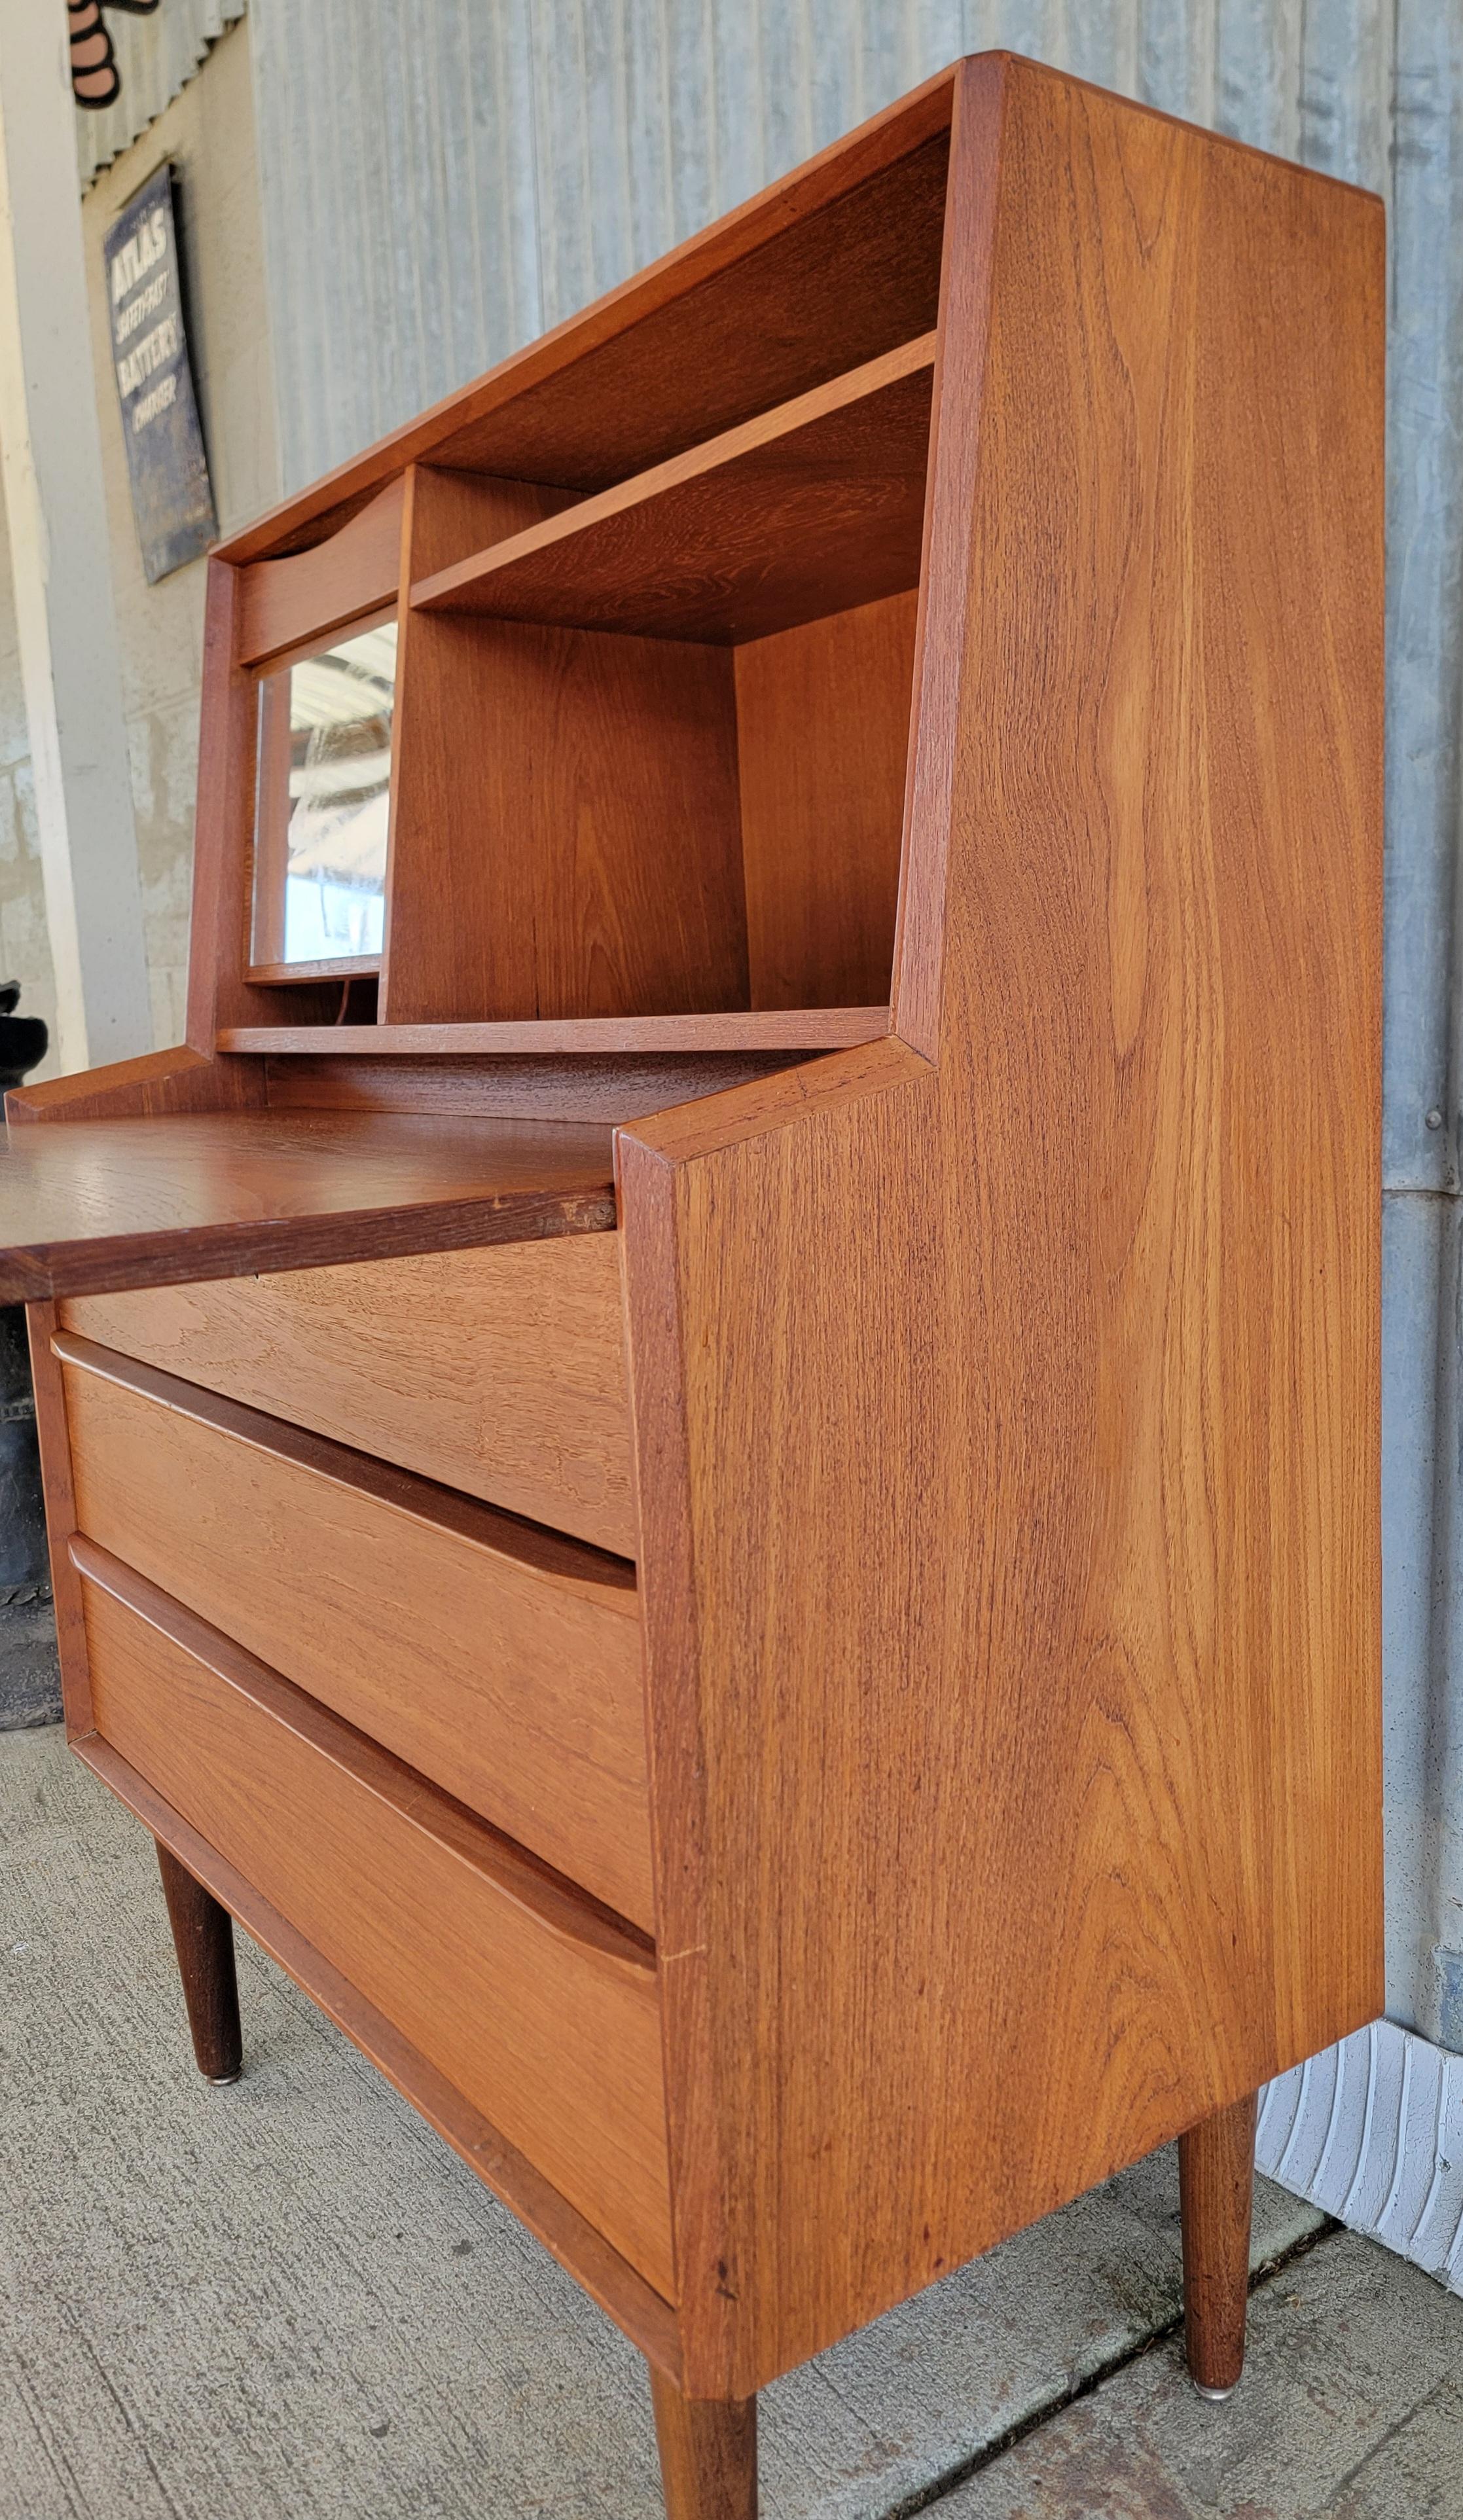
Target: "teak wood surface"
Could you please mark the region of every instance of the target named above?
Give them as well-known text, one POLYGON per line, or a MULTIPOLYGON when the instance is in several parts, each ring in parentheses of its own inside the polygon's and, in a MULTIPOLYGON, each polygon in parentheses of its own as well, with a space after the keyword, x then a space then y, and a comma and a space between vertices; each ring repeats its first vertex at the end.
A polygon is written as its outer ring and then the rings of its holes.
POLYGON ((260 562, 242 574, 238 655, 243 664, 274 658, 304 642, 319 642, 384 605, 395 603, 399 583, 404 483, 399 479, 386 487, 337 534, 311 551, 260 562))
POLYGON ((336 1968, 119 1754, 91 1730, 72 1739, 73 1752, 140 1820, 325 2012, 613 2318, 657 2367, 677 2378, 681 2369, 675 2311, 526 2157, 336 1968))
MULTIPOLYGON (((767 1011, 846 1005, 887 991, 892 972, 917 620, 917 595, 911 591, 740 645, 735 652, 742 834, 751 998, 759 1022, 767 1011), (839 688, 858 695, 852 711, 829 705, 839 688)), ((846 1032, 839 1047, 855 1047, 855 1036, 846 1032)))
POLYGON ((1020 63, 984 60, 959 72, 894 1016, 899 1041, 620 1132, 618 1164, 630 1314, 683 2352, 692 2392, 739 2396, 1366 2018, 1380 2006, 1377 1114, 1381 832, 1382 222, 1376 202, 1020 63))
POLYGON ((411 586, 413 608, 734 645, 905 590, 919 579, 935 339, 932 332, 775 411, 411 586))
POLYGON ((654 1925, 638 1600, 626 1565, 64 1332, 54 1341, 63 1365, 77 1529, 646 1931, 654 1925))
POLYGON ((631 1558, 637 1551, 618 1238, 594 1234, 389 1260, 64 1299, 58 1311, 63 1328, 243 1403, 631 1558))
POLYGON ((937 313, 954 70, 943 71, 469 386, 219 545, 220 563, 236 565, 328 533, 377 487, 412 463, 595 492, 878 357, 929 329, 937 313), (856 276, 857 286, 840 287, 832 275, 856 276))
POLYGON ((473 1116, 618 1123, 709 1096, 800 1062, 807 1055, 783 1050, 632 1054, 570 1053, 550 1058, 510 1054, 481 1058, 439 1053, 429 1057, 340 1058, 304 1052, 272 1057, 263 1062, 266 1099, 270 1109, 381 1109, 473 1116))
MULTIPOLYGON (((760 2385, 974 2254, 1257 2088, 1381 2005, 1379 1202, 1384 274, 1380 204, 1328 180, 1010 57, 959 68, 226 547, 211 564, 189 1051, 12 1099, 70 1239, 20 1234, 5 1286, 69 1288, 66 1327, 455 1485, 500 1477, 487 1433, 493 1358, 514 1359, 487 1280, 425 1300, 390 1348, 392 1256, 438 1238, 603 1252, 602 1308, 623 1262, 632 1450, 611 1508, 644 1618, 656 1959, 480 1822, 75 1531, 53 1306, 35 1307, 38 1390, 70 1724, 84 1753, 473 2157, 607 2303, 683 2396, 666 2402, 667 2487, 746 2498, 750 2420, 697 2423, 696 2407, 747 2409, 760 2385), (375 1025, 367 993, 247 970, 255 666, 245 660, 250 570, 316 561, 403 474, 400 674, 389 880, 393 887, 375 1025), (826 559, 826 608, 752 641, 723 606, 747 548, 695 618, 731 649, 653 623, 637 537, 690 488, 737 528, 731 469, 706 463, 788 437, 785 407, 936 334, 918 588, 854 605, 846 551, 826 559), (332 1826, 353 1813, 491 1844, 617 1934, 619 2080, 576 2119, 500 2085, 470 2002, 447 1996, 435 1908, 381 1928, 300 1862, 277 1816, 343 1778, 332 1826), (526 1168, 459 1199, 479 1094, 533 1110, 516 1142, 526 1168), (409 592, 539 570, 555 620, 429 609, 409 592), (571 584, 571 555, 624 534, 629 627, 601 626, 617 590, 571 584), (299 1269, 168 1293, 167 1280, 299 1269), (122 1150, 160 1147, 156 1191, 122 1150)), ((547 1447, 574 1415, 572 1373, 555 1377, 553 1285, 515 1368, 504 1462, 519 1476, 540 1376, 547 1447)), ((515 1977, 502 2026, 544 2021, 553 1985, 515 1977)), ((765 551, 784 608, 807 555, 765 551)), ((348 1839, 352 1885, 374 1862, 379 1819, 348 1839)), ((458 1990, 484 1964, 468 1928, 451 1948, 458 1990)), ((618 1340, 590 1339, 603 1414, 618 1340)))
MULTIPOLYGON (((387 1022, 374 1026, 294 1025, 227 1027, 217 1038, 221 1053, 295 1053, 336 1058, 501 1057, 505 1055, 666 1056, 678 1052, 769 1054, 779 1051, 817 1051, 850 1047, 890 1034, 891 1011, 882 1003, 563 1019, 387 1022)), ((887 964, 877 975, 887 982, 887 964)))
POLYGON ((181 1978, 195 2056, 200 2072, 213 2084, 237 2081, 242 2065, 242 2043, 232 1920, 226 1911, 160 1841, 158 1850, 160 1877, 181 1978))
POLYGON ((186 1609, 80 1537, 69 1544, 82 1577, 96 1731, 288 1917, 611 2241, 664 2297, 673 2297, 656 1967, 648 1948, 504 1839, 186 1609))
POLYGON ((1178 2149, 1184 2276, 1186 2359, 1191 2375, 1200 2390, 1217 2395, 1234 2390, 1241 2378, 1245 2356, 1257 2110, 1253 2092, 1180 2137, 1178 2149))
POLYGON ((651 2390, 667 2520, 757 2520, 757 2432, 755 2401, 725 2403, 688 2400, 667 2376, 652 2367, 651 2390))
POLYGON ((235 1113, 90 1123, 13 1132, 0 1149, 0 1302, 154 1283, 612 1229, 616 1220, 609 1130, 378 1113, 235 1113))

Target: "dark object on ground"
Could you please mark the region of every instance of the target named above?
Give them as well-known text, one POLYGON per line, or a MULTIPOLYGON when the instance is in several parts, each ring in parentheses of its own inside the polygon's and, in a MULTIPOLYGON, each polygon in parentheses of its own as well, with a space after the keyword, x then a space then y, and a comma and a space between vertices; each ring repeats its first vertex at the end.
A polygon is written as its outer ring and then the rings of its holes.
MULTIPOLYGON (((23 1306, 0 1307, 0 1732, 59 1722, 61 1715, 60 1683, 23 1306)), ((0 984, 0 1091, 19 1084, 45 1055, 49 1037, 44 1021, 15 1014, 21 985, 13 981, 0 984)))
POLYGON ((43 1020, 15 1014, 21 992, 20 982, 0 982, 0 1092, 20 1085, 25 1076, 44 1058, 48 1045, 48 1028, 43 1020))

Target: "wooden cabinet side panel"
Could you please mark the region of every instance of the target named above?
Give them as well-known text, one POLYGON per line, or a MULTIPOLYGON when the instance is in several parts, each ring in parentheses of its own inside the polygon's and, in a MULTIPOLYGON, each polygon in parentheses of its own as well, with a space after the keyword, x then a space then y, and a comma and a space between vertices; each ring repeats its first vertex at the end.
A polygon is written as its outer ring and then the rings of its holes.
POLYGON ((890 995, 910 716, 917 595, 910 591, 739 646, 735 652, 741 799, 752 1006, 760 1009, 883 1005, 890 995))
POLYGON ((62 1373, 50 1343, 56 1327, 56 1306, 46 1301, 26 1306, 26 1319, 66 1726, 68 1737, 73 1741, 91 1732, 93 1720, 88 1660, 80 1583, 69 1556, 69 1541, 77 1526, 71 1452, 62 1373))
POLYGON ((211 557, 207 568, 186 1036, 189 1047, 211 1061, 219 1027, 247 1023, 333 1021, 340 1003, 340 983, 294 986, 285 992, 252 986, 244 976, 251 961, 251 886, 257 742, 257 683, 239 660, 243 600, 240 571, 211 557))
POLYGON ((619 1158, 639 1453, 679 2278, 688 2387, 741 2394, 1371 2016, 1381 1986, 1378 1121, 1380 1058, 1382 250, 1378 204, 1022 64, 1006 64, 990 325, 981 404, 939 427, 978 429, 965 531, 935 518, 963 574, 924 590, 922 742, 945 729, 953 757, 915 767, 915 800, 949 797, 948 825, 913 832, 914 863, 944 889, 941 936, 910 919, 901 980, 935 1006, 909 957, 944 945, 937 1073, 890 1092, 828 1096, 757 1136, 646 1121, 619 1158), (674 1395, 648 1389, 668 1355, 674 1395))

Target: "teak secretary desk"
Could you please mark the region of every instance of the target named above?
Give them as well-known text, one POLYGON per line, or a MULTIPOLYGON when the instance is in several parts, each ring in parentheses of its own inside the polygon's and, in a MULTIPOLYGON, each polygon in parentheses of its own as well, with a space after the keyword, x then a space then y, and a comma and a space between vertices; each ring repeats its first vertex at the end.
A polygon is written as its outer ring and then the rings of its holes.
POLYGON ((652 2362, 668 2508, 681 2520, 754 2511, 758 2386, 1166 2139, 1181 2136, 1191 2368, 1213 2391, 1239 2376, 1256 2087, 1380 2009, 1378 1225, 1383 223, 1374 199, 1005 56, 966 61, 555 333, 232 541, 210 562, 189 1049, 12 1095, 0 1295, 29 1300, 72 1741, 157 1837, 201 2065, 226 2081, 240 2062, 229 1914, 278 1958, 619 2322, 652 2362))

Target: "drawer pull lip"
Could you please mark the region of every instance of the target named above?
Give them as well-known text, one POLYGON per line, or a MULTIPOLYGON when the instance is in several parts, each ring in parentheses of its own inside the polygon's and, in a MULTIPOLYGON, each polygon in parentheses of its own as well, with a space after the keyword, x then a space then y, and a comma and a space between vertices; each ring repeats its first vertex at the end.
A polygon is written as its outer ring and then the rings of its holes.
POLYGON ((72 1753, 232 1912, 238 1921, 457 2153, 471 2171, 504 2202, 654 2363, 679 2381, 682 2367, 675 2307, 404 2036, 97 1732, 89 1731, 71 1742, 72 1753))
POLYGON ((496 1889, 564 1940, 578 1944, 641 1979, 657 1976, 656 1948, 653 1939, 351 1726, 144 1577, 79 1533, 69 1541, 69 1557, 78 1571, 174 1642, 419 1827, 493 1880, 496 1889))
POLYGON ((219 1429, 243 1442, 279 1455, 338 1484, 363 1490, 392 1509, 440 1526, 541 1576, 593 1592, 607 1606, 639 1616, 635 1562, 339 1442, 257 1410, 72 1332, 57 1328, 50 1341, 57 1360, 142 1393, 164 1407, 219 1429))

